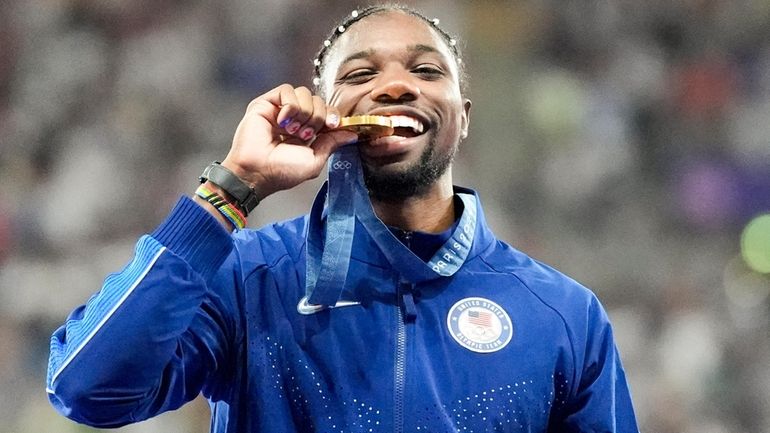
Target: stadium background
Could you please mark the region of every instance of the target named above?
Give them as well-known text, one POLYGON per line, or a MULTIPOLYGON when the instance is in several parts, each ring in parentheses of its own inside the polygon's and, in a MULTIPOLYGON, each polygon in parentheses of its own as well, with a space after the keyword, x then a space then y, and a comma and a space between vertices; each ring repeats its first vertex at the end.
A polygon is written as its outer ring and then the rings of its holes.
MULTIPOLYGON (((758 433, 770 431, 770 352, 768 305, 770 286, 770 229, 762 215, 770 213, 770 0, 635 0, 589 1, 409 1, 441 19, 442 25, 464 37, 473 101, 471 132, 457 160, 457 182, 480 190, 493 227, 501 237, 535 257, 552 264, 593 288, 604 302, 615 326, 643 432, 758 433)), ((0 407, 0 432, 93 432, 59 417, 47 403, 44 386, 49 336, 71 310, 97 289, 106 273, 120 268, 130 257, 134 240, 159 222, 180 193, 191 193, 202 166, 225 155, 233 132, 249 99, 282 82, 308 84, 313 54, 338 17, 350 12, 359 3, 347 1, 216 0, 1 0, 0 5, 0 407)), ((180 410, 118 432, 206 432, 209 409, 200 399, 180 410)), ((257 210, 251 226, 305 212, 318 182, 269 198, 257 210)))

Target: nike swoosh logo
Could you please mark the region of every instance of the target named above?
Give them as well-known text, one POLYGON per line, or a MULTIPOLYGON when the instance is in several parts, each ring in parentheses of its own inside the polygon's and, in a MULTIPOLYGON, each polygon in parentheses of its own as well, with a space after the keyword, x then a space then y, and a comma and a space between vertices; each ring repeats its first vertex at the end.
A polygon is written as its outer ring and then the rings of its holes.
POLYGON ((322 305, 318 304, 309 304, 307 295, 299 301, 297 306, 297 310, 300 314, 305 315, 311 315, 326 309, 337 308, 351 306, 360 305, 360 302, 354 301, 337 301, 335 305, 331 306, 322 305))

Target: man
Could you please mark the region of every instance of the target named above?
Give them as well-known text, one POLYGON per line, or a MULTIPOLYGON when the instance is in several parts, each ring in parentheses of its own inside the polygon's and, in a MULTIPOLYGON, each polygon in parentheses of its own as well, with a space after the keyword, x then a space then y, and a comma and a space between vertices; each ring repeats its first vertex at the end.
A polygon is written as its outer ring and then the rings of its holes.
POLYGON ((470 102, 462 96, 462 64, 454 41, 434 22, 406 8, 386 6, 356 11, 326 40, 315 64, 319 97, 306 88, 282 85, 251 101, 225 160, 206 169, 194 199, 182 198, 164 223, 137 243, 135 258, 121 272, 108 277, 100 290, 53 335, 47 385, 51 403, 70 419, 96 426, 114 427, 142 420, 190 401, 201 392, 212 402, 212 432, 442 432, 446 431, 637 432, 628 389, 607 316, 592 293, 569 278, 496 240, 486 225, 475 192, 452 186, 451 161, 468 130, 470 102), (241 230, 245 217, 261 198, 318 176, 329 159, 329 180, 307 217, 275 224, 258 231, 241 230), (395 126, 393 135, 363 138, 339 125, 341 116, 386 115, 395 126))

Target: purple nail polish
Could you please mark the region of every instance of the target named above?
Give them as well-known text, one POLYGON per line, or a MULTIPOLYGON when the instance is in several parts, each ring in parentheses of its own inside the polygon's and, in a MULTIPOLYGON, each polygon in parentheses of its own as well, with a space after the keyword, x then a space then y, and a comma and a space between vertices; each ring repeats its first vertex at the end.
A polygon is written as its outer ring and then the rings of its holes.
POLYGON ((286 128, 286 126, 290 124, 292 122, 292 118, 287 118, 285 119, 279 123, 279 126, 282 128, 286 128))

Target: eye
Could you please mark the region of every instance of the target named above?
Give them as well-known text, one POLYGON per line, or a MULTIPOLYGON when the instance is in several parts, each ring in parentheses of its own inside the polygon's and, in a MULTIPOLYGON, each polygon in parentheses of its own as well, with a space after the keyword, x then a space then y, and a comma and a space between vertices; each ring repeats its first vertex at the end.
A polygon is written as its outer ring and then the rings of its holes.
POLYGON ((376 72, 371 69, 357 69, 347 74, 338 81, 344 83, 358 84, 363 83, 370 80, 374 76, 376 72))
POLYGON ((416 67, 412 69, 412 72, 426 79, 438 79, 444 75, 444 71, 440 68, 434 65, 427 64, 423 64, 416 67))

